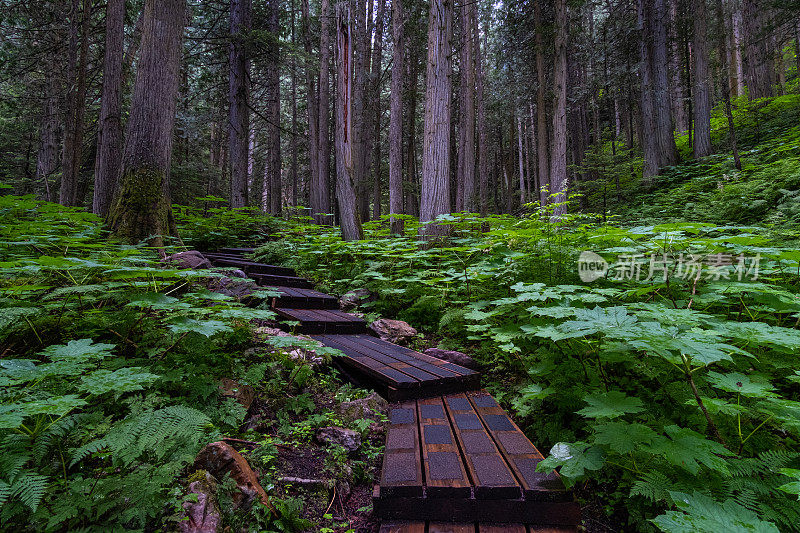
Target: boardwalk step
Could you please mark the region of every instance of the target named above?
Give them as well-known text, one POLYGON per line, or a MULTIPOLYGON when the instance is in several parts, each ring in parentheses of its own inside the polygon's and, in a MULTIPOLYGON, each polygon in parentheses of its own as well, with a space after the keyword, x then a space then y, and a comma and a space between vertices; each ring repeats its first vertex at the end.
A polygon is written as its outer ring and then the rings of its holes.
POLYGON ((304 278, 293 276, 284 276, 268 274, 254 273, 250 273, 248 276, 256 281, 259 285, 273 287, 287 287, 309 289, 313 289, 313 285, 311 282, 304 278))
POLYGON ((354 315, 337 310, 308 309, 274 308, 275 311, 283 321, 300 322, 300 326, 295 330, 299 333, 312 334, 354 334, 366 332, 366 322, 361 318, 354 315))
POLYGON ((376 389, 391 401, 399 401, 434 396, 449 392, 458 392, 478 388, 480 381, 480 373, 376 338, 369 335, 316 335, 315 338, 327 346, 339 349, 347 356, 335 360, 348 371, 364 377, 364 381, 375 383, 376 389))
POLYGON ((339 302, 336 297, 310 289, 287 287, 272 287, 281 295, 272 299, 272 307, 288 309, 309 309, 332 310, 338 310, 339 306, 339 302))
POLYGON ((253 253, 255 250, 255 248, 243 247, 224 247, 217 250, 218 253, 239 255, 243 255, 253 253))
POLYGON ((536 464, 544 458, 494 399, 483 390, 395 404, 391 410, 381 479, 374 496, 374 511, 383 519, 495 523, 510 521, 540 525, 573 526, 579 523, 580 509, 557 475, 536 473, 536 464))
POLYGON ((518 524, 451 523, 412 521, 400 521, 396 522, 382 522, 379 533, 425 533, 427 528, 428 533, 568 533, 577 531, 576 527, 561 527, 537 526, 518 524))
POLYGON ((241 269, 247 274, 267 274, 272 275, 297 277, 296 272, 291 268, 259 263, 238 258, 217 256, 210 254, 204 254, 214 266, 225 267, 232 267, 241 269))

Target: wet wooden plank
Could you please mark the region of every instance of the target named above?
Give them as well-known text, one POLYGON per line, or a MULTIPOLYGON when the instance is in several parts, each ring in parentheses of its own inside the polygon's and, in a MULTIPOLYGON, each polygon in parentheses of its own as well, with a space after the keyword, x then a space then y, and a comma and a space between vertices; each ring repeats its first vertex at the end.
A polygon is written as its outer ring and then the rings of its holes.
POLYGON ((493 440, 486 430, 466 395, 456 394, 444 397, 444 404, 452 423, 455 434, 465 458, 465 463, 473 483, 475 498, 480 499, 518 499, 522 497, 521 489, 504 458, 499 452, 493 440))
POLYGON ((219 249, 218 248, 218 252, 223 253, 227 253, 241 255, 255 252, 255 248, 243 247, 224 247, 219 249))
POLYGON ((417 408, 416 403, 412 401, 393 405, 389 411, 389 421, 390 425, 387 434, 386 445, 380 484, 380 497, 385 498, 404 496, 421 497, 423 493, 423 479, 417 417, 417 408))
POLYGON ((402 521, 400 522, 386 522, 382 523, 380 528, 379 533, 425 533, 426 522, 418 522, 402 521))
POLYGON ((572 498, 571 493, 567 490, 557 473, 545 474, 536 471, 536 466, 544 457, 506 413, 486 391, 472 391, 467 393, 470 401, 494 440, 497 447, 513 471, 522 486, 524 497, 529 500, 567 501, 572 498))
POLYGON ((281 295, 272 299, 272 307, 306 309, 338 309, 339 305, 336 297, 310 289, 291 287, 275 287, 274 289, 281 295))
POLYGON ((475 533, 475 525, 471 523, 454 523, 430 522, 428 529, 428 533, 475 533))
POLYGON ((274 311, 284 320, 300 322, 299 332, 313 334, 334 334, 342 332, 354 333, 365 329, 365 322, 343 317, 341 312, 332 312, 316 309, 282 308, 274 308, 274 311))
MULTIPOLYGON (((390 388, 400 392, 410 388, 418 388, 420 384, 419 380, 362 354, 355 352, 335 341, 336 336, 312 335, 312 338, 321 342, 326 346, 338 349, 347 356, 339 358, 340 363, 346 366, 351 366, 380 383, 386 384, 390 388)), ((409 399, 407 395, 399 393, 391 397, 390 401, 409 399)))
POLYGON ((423 469, 425 477, 426 492, 428 499, 449 498, 471 498, 471 485, 467 476, 463 460, 453 433, 441 398, 422 399, 417 402, 420 438, 423 455, 423 469))
POLYGON ((525 525, 521 524, 488 524, 482 523, 478 525, 478 533, 528 533, 525 525))
POLYGON ((435 365, 442 368, 463 376, 472 376, 478 374, 475 371, 416 351, 409 348, 397 345, 366 335, 358 335, 357 338, 374 346, 376 350, 384 352, 390 355, 409 355, 419 361, 435 365))
POLYGON ((264 274, 297 277, 297 273, 291 268, 255 262, 239 258, 214 256, 215 255, 205 255, 214 266, 239 268, 248 274, 264 274))
POLYGON ((280 286, 298 288, 312 289, 313 285, 307 279, 294 276, 280 276, 267 274, 253 273, 248 275, 259 284, 263 286, 275 287, 280 286))

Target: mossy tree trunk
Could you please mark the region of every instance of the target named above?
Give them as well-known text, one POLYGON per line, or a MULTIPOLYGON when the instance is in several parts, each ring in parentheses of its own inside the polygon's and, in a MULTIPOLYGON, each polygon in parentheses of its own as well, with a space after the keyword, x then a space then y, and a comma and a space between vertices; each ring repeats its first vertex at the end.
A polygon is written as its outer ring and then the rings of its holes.
POLYGON ((142 41, 130 117, 127 124, 120 185, 108 218, 113 234, 131 243, 148 240, 155 246, 163 246, 163 235, 170 234, 173 226, 169 188, 169 173, 177 95, 178 95, 182 37, 185 20, 186 0, 146 0, 144 8, 142 41))

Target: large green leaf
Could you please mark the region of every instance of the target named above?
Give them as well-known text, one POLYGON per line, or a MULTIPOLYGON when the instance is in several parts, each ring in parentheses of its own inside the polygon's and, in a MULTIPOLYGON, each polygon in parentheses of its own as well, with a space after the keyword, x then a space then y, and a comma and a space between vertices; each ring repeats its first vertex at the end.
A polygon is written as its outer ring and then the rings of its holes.
POLYGON ((652 520, 662 531, 670 533, 732 533, 745 532, 768 533, 779 533, 778 529, 774 524, 760 520, 756 514, 729 499, 721 503, 699 492, 695 492, 690 495, 679 492, 669 492, 679 511, 669 511, 652 520))
POLYGON ((578 413, 588 418, 615 418, 628 413, 637 413, 644 410, 642 401, 639 398, 626 396, 624 393, 617 391, 611 391, 606 393, 596 393, 585 396, 584 400, 590 405, 578 411, 578 413))

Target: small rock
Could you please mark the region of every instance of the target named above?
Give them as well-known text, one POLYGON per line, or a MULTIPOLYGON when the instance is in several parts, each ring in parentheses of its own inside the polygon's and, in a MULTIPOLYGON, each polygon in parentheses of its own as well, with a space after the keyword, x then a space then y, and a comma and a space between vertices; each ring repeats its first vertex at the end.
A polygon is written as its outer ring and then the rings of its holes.
POLYGON ((417 331, 406 322, 398 320, 385 319, 381 318, 373 322, 370 327, 381 339, 392 343, 401 344, 405 344, 411 338, 417 336, 417 331))
MULTIPOLYGON (((291 359, 297 361, 304 361, 314 367, 321 365, 325 362, 325 358, 317 353, 312 349, 296 346, 288 346, 283 348, 288 354, 291 359)), ((257 337, 294 337, 302 340, 311 342, 315 346, 323 346, 320 342, 315 340, 310 337, 302 335, 292 335, 276 328, 270 327, 259 327, 254 330, 257 337)))
POLYGON ((374 300, 374 295, 367 289, 360 288, 352 290, 346 293, 340 298, 339 303, 340 309, 344 311, 348 311, 356 308, 362 303, 374 300))
POLYGON ((239 490, 233 497, 234 503, 237 508, 249 509, 257 498, 274 512, 274 509, 268 496, 260 484, 256 475, 249 465, 245 458, 229 445, 220 441, 209 444, 198 453, 193 467, 198 470, 206 470, 219 481, 227 474, 235 481, 239 490))
POLYGON ((479 365, 473 358, 468 355, 461 352, 436 348, 429 348, 422 353, 434 357, 474 370, 478 370, 479 365))
POLYGON ((356 420, 363 419, 377 419, 380 413, 385 413, 388 406, 388 402, 373 391, 370 395, 364 398, 342 403, 338 405, 338 413, 344 422, 351 423, 356 420))
POLYGON ((164 262, 172 264, 183 269, 202 269, 211 268, 211 263, 198 251, 187 251, 171 255, 165 258, 164 262))
POLYGON ((233 380, 224 377, 220 382, 219 388, 223 396, 237 400, 245 409, 249 409, 255 398, 255 392, 253 387, 248 385, 243 385, 233 380))
POLYGON ((215 484, 210 475, 206 473, 206 480, 200 480, 190 483, 188 489, 189 493, 197 494, 197 502, 185 501, 182 505, 184 512, 183 518, 178 524, 178 530, 182 533, 217 533, 222 523, 222 519, 215 493, 215 484))
POLYGON ((240 269, 221 269, 215 268, 211 270, 226 277, 241 278, 246 278, 248 277, 244 271, 240 269))
POLYGON ((315 436, 317 441, 323 444, 338 444, 350 452, 355 452, 361 445, 361 436, 356 432, 352 430, 339 427, 330 426, 318 429, 315 436))
POLYGON ((225 276, 219 277, 209 278, 207 286, 210 291, 216 292, 224 295, 241 299, 252 294, 258 287, 253 280, 237 278, 232 278, 225 276))

